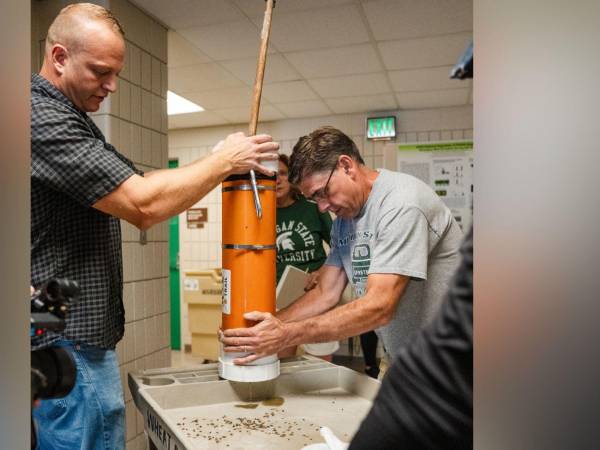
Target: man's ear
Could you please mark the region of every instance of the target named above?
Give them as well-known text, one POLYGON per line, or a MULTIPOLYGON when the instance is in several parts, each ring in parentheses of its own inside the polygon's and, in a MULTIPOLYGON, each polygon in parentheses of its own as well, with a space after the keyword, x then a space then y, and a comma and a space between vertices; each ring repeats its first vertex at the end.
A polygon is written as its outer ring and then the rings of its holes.
POLYGON ((355 167, 355 162, 353 159, 346 155, 341 155, 339 158, 339 163, 345 174, 347 174, 351 172, 355 167))
POLYGON ((67 49, 63 45, 59 44, 55 44, 51 50, 52 64, 57 72, 62 75, 64 72, 67 61, 69 57, 69 53, 67 49))

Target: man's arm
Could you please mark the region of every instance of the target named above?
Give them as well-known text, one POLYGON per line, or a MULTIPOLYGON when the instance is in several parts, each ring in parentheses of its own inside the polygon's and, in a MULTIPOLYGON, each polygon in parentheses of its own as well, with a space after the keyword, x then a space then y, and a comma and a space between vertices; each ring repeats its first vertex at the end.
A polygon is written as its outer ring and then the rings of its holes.
POLYGON ((261 135, 247 137, 240 133, 236 133, 227 137, 219 151, 193 163, 177 169, 158 170, 147 173, 144 177, 133 175, 126 180, 116 189, 102 198, 93 205, 98 210, 125 220, 141 229, 145 229, 189 208, 206 195, 228 176, 232 174, 247 173, 251 168, 268 175, 272 174, 260 161, 277 159, 276 151, 279 147, 277 143, 271 142, 271 136, 261 135))
MULTIPOLYGON (((253 352, 249 357, 233 360, 237 364, 247 364, 259 358, 276 353, 282 349, 304 343, 323 342, 338 340, 363 333, 385 325, 392 319, 398 303, 409 281, 408 277, 396 274, 370 274, 367 281, 367 293, 362 297, 348 304, 333 309, 321 315, 294 322, 284 322, 268 313, 254 312, 244 314, 246 319, 260 322, 254 327, 225 330, 222 338, 226 352, 253 352)), ((303 299, 312 292, 310 291, 301 298, 303 299)))
POLYGON ((287 307, 279 311, 276 315, 281 321, 286 322, 297 321, 321 314, 330 309, 338 303, 340 298, 347 283, 347 279, 343 268, 330 265, 324 265, 319 269, 320 273, 319 283, 313 288, 300 297, 287 307))

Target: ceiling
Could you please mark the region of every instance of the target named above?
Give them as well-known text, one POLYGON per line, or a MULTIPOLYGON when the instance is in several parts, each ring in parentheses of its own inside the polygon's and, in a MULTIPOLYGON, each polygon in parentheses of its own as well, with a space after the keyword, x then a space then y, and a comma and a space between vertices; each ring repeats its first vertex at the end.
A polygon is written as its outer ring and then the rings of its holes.
MULTIPOLYGON (((473 0, 277 0, 274 10, 260 114, 261 121, 351 113, 363 113, 466 105, 472 102, 472 83, 448 79, 448 73, 472 38, 473 22, 473 0)), ((169 129, 248 122, 265 6, 265 0, 133 0, 134 3, 169 27, 168 58, 168 85, 170 90, 201 105, 206 111, 169 117, 169 129)))

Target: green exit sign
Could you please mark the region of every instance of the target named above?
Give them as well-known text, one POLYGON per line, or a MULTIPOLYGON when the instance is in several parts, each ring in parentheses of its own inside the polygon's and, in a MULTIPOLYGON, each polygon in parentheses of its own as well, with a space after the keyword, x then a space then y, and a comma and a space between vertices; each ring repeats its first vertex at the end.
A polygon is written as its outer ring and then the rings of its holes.
POLYGON ((385 117, 379 117, 367 118, 367 139, 392 139, 396 137, 396 116, 387 116, 385 117))

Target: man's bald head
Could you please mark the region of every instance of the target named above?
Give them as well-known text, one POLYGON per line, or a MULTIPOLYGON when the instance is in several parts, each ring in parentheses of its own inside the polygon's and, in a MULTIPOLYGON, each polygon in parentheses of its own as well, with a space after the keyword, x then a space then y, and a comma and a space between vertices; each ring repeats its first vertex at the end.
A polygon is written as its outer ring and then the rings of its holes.
POLYGON ((123 67, 126 48, 122 29, 117 19, 107 10, 100 6, 87 3, 80 3, 65 7, 54 20, 48 31, 45 55, 40 74, 65 95, 79 109, 86 112, 98 111, 102 101, 111 93, 116 91, 118 84, 118 76, 123 67))
POLYGON ((122 38, 124 37, 124 32, 117 18, 109 11, 101 6, 89 3, 79 3, 69 5, 62 9, 51 25, 48 30, 45 47, 46 58, 55 44, 61 44, 67 48, 72 52, 76 52, 85 46, 85 38, 92 37, 87 33, 81 33, 87 28, 92 28, 100 26, 106 27, 122 38))

